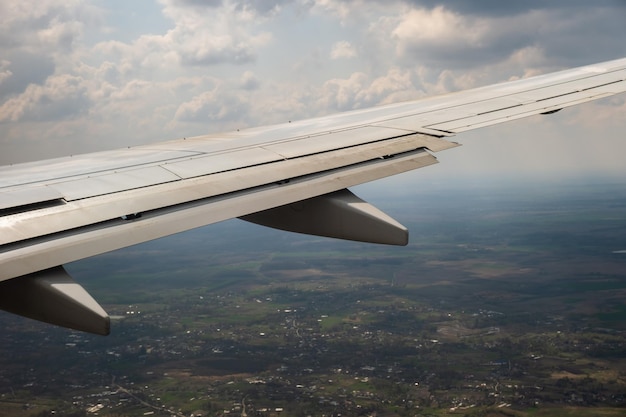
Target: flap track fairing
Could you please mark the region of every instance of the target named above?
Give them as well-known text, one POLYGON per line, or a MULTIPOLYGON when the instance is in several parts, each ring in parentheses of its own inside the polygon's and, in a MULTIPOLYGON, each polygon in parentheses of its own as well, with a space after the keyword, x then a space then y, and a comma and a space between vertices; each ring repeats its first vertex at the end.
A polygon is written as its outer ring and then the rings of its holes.
POLYGON ((375 207, 359 198, 347 189, 338 191, 267 210, 244 216, 239 218, 250 222, 278 229, 312 235, 329 237, 364 242, 405 246, 408 242, 408 229, 395 220, 375 207))
POLYGON ((0 309, 29 318, 73 329, 101 335, 108 335, 110 331, 110 318, 104 310, 91 296, 86 290, 72 279, 62 266, 45 270, 0 282, 0 309))

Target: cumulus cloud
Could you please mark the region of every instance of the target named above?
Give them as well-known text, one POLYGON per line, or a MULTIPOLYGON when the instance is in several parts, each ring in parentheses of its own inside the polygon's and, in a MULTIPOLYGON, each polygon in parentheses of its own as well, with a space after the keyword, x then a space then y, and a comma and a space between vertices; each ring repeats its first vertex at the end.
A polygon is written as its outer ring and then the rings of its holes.
POLYGON ((5 81, 9 79, 13 74, 9 69, 10 63, 8 60, 0 60, 0 85, 5 81))
POLYGON ((211 65, 223 62, 240 64, 255 60, 257 48, 264 46, 271 40, 271 36, 268 32, 256 31, 259 16, 246 8, 241 8, 229 2, 221 5, 217 2, 210 2, 202 7, 180 7, 180 4, 186 5, 190 3, 199 6, 194 2, 183 2, 175 0, 166 0, 164 4, 163 14, 174 22, 174 27, 164 35, 151 37, 152 42, 163 50, 174 51, 183 65, 211 65), (211 6, 208 11, 206 6, 211 6))
POLYGON ((335 43, 334 42, 330 55, 331 59, 353 58, 357 56, 357 51, 351 43, 347 41, 339 41, 335 43))
POLYGON ((97 7, 88 3, 77 0, 70 0, 62 2, 51 0, 44 0, 34 3, 10 0, 0 2, 0 45, 6 51, 20 50, 32 52, 37 51, 48 56, 58 57, 72 51, 81 41, 87 27, 99 25, 102 18, 102 11, 97 7))
POLYGON ((240 81, 240 85, 242 89, 247 90, 257 90, 261 84, 260 80, 256 77, 252 71, 246 71, 241 77, 240 81))
POLYGON ((0 82, 0 122, 42 121, 61 120, 87 114, 90 106, 87 83, 76 71, 75 55, 78 51, 86 26, 99 21, 99 10, 94 6, 77 1, 59 2, 44 0, 34 5, 28 2, 7 1, 0 4, 0 43, 4 50, 1 75, 4 82, 0 82))
POLYGON ((69 75, 50 76, 43 85, 30 84, 25 92, 4 102, 0 108, 0 121, 41 120, 46 120, 62 119, 75 116, 86 111, 89 106, 89 100, 86 94, 86 88, 82 79, 69 75))
POLYGON ((474 49, 482 43, 488 33, 489 26, 483 19, 467 19, 442 7, 437 7, 431 10, 423 9, 414 9, 402 17, 391 34, 397 41, 397 51, 400 56, 414 55, 418 56, 437 51, 446 51, 446 54, 454 55, 469 48, 474 49))
POLYGON ((316 93, 318 96, 316 100, 319 109, 343 111, 402 101, 422 96, 423 92, 416 90, 410 71, 392 67, 385 75, 371 79, 367 74, 360 72, 353 73, 348 78, 328 80, 316 93))
POLYGON ((225 92, 218 87, 210 91, 207 91, 196 96, 179 106, 175 115, 176 120, 186 122, 201 122, 205 123, 214 121, 225 122, 230 122, 239 120, 246 117, 249 108, 249 104, 239 96, 232 93, 225 92))
POLYGON ((20 50, 16 50, 7 53, 4 66, 3 71, 11 74, 10 78, 10 82, 0 83, 0 100, 5 99, 10 95, 23 92, 29 85, 33 84, 42 85, 48 77, 54 73, 55 69, 55 65, 53 59, 48 56, 20 50))
POLYGON ((323 14, 329 14, 340 19, 342 22, 350 16, 351 16, 354 11, 361 9, 365 2, 357 0, 351 1, 323 0, 311 0, 304 3, 308 6, 311 7, 312 11, 323 14))
POLYGON ((171 4, 196 8, 198 10, 210 8, 213 9, 220 7, 229 7, 234 10, 241 12, 246 12, 261 15, 270 14, 280 10, 282 5, 291 3, 294 0, 172 0, 171 4))
MULTIPOLYGON (((572 65, 626 55, 624 1, 599 0, 590 4, 581 0, 532 1, 527 2, 432 0, 164 0, 135 7, 144 19, 159 17, 158 24, 133 25, 114 14, 105 3, 74 0, 62 2, 43 0, 34 7, 28 2, 7 0, 0 3, 0 125, 0 163, 80 151, 130 145, 239 127, 292 120, 453 91, 509 79, 521 78, 572 65)), ((611 102, 605 106, 623 111, 623 104, 611 102)))
POLYGON ((433 8, 441 6, 465 15, 493 16, 497 17, 504 16, 512 16, 526 13, 531 10, 535 11, 542 10, 547 11, 568 9, 576 12, 587 11, 591 8, 599 7, 622 8, 626 7, 626 3, 620 0, 598 0, 591 3, 585 0, 553 0, 549 1, 539 0, 526 0, 522 2, 491 0, 407 0, 407 2, 416 6, 414 7, 433 8))
POLYGON ((441 6, 431 9, 414 9, 400 17, 398 21, 389 22, 393 28, 380 28, 385 31, 390 30, 394 41, 398 58, 407 63, 411 62, 451 69, 490 65, 520 50, 536 45, 542 36, 548 36, 552 33, 546 28, 549 23, 549 17, 535 11, 529 11, 525 14, 512 17, 507 15, 492 17, 461 14, 441 6))
POLYGON ((551 62, 559 61, 562 66, 582 65, 587 62, 601 59, 609 54, 620 56, 626 52, 618 37, 608 35, 622 32, 617 23, 626 17, 626 3, 608 0, 592 3, 579 1, 531 2, 500 2, 414 1, 415 6, 396 20, 392 17, 381 20, 378 24, 378 37, 390 31, 395 40, 398 56, 406 60, 449 68, 462 68, 491 65, 524 49, 541 47, 551 62))

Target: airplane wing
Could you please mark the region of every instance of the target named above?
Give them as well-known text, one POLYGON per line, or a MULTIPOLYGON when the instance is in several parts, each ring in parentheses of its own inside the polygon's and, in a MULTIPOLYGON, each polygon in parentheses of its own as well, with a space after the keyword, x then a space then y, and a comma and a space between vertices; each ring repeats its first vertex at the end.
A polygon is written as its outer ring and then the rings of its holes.
POLYGON ((131 148, 0 167, 0 309, 58 325, 108 335, 110 325, 108 315, 88 293, 67 274, 62 264, 235 217, 283 230, 370 242, 405 245, 409 234, 402 225, 348 191, 348 187, 437 163, 434 153, 459 145, 451 140, 458 133, 532 115, 552 113, 564 108, 626 91, 626 58, 437 97, 359 110, 304 121, 189 138, 131 148))

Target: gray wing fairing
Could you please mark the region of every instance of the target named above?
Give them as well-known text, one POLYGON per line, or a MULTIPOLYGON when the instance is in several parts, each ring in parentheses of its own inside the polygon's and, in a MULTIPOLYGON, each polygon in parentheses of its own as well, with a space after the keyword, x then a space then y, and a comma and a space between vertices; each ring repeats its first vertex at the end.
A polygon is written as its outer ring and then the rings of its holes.
POLYGON ((347 189, 338 191, 309 199, 240 217, 241 219, 254 223, 277 229, 312 235, 365 242, 403 246, 408 244, 408 230, 399 223, 375 207, 359 198, 347 189))
POLYGON ((62 266, 36 272, 18 278, 0 282, 0 304, 4 310, 37 320, 69 328, 102 335, 108 335, 110 331, 110 318, 104 310, 91 296, 86 290, 72 279, 62 266))
POLYGON ((61 267, 65 263, 235 217, 282 230, 369 242, 405 245, 409 236, 405 227, 347 190, 351 186, 437 163, 433 154, 459 145, 449 139, 458 133, 537 114, 550 114, 564 108, 626 91, 626 59, 622 59, 417 101, 394 104, 297 122, 178 140, 113 151, 0 167, 0 308, 49 323, 100 334, 109 332, 109 319, 103 309, 61 267))

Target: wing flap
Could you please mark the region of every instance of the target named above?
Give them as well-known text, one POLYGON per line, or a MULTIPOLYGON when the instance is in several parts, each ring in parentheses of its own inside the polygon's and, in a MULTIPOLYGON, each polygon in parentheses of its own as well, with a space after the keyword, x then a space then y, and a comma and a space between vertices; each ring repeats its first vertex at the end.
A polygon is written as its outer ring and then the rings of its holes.
POLYGON ((3 232, 0 236, 0 245, 5 245, 114 219, 130 214, 140 213, 244 190, 253 190, 257 187, 285 182, 295 178, 358 164, 367 161, 375 161, 390 156, 425 148, 435 151, 451 148, 459 145, 443 139, 422 135, 408 135, 402 137, 324 153, 229 171, 163 184, 72 201, 62 206, 46 208, 8 216, 0 217, 3 232))
POLYGON ((379 158, 294 178, 286 182, 270 184, 170 206, 164 206, 153 211, 143 212, 141 217, 131 220, 114 219, 6 245, 0 253, 0 281, 136 244, 205 225, 291 203, 377 179, 420 168, 436 163, 436 158, 422 148, 388 158, 379 158))
MULTIPOLYGON (((181 158, 179 153, 157 151, 158 155, 177 155, 173 160, 157 161, 140 152, 139 164, 129 168, 99 171, 102 167, 111 168, 112 155, 117 155, 123 160, 127 159, 127 154, 136 152, 131 149, 107 153, 106 163, 94 163, 94 167, 80 175, 67 176, 86 163, 78 158, 67 161, 68 167, 57 173, 47 180, 25 186, 15 186, 0 188, 0 196, 4 196, 1 209, 44 201, 54 198, 62 198, 68 202, 127 191, 140 189, 166 183, 214 174, 281 162, 288 159, 293 160, 316 154, 332 152, 344 149, 350 149, 358 159, 363 156, 358 153, 365 147, 371 145, 371 149, 379 149, 377 142, 385 142, 390 148, 386 155, 399 152, 390 141, 398 137, 409 136, 414 132, 379 126, 361 126, 356 128, 330 131, 317 134, 311 137, 298 137, 272 141, 263 146, 256 146, 237 148, 236 144, 243 140, 240 136, 230 145, 234 148, 227 151, 221 149, 224 143, 212 137, 209 141, 212 145, 219 145, 214 152, 204 154, 198 153, 181 158), (29 191, 34 189, 42 190, 40 193, 29 191)), ((57 164, 56 162, 50 166, 53 172, 57 164)), ((14 175, 21 176, 19 167, 14 175)), ((422 139, 427 139, 428 135, 422 135, 422 139)))

